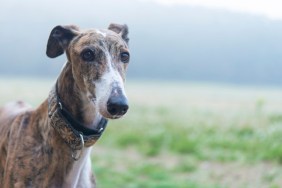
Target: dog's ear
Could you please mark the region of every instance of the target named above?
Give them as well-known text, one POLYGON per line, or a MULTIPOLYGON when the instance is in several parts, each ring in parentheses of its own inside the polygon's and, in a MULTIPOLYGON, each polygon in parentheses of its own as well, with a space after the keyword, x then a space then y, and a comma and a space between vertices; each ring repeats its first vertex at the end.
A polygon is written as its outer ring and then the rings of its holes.
POLYGON ((125 24, 123 25, 111 23, 108 28, 108 29, 113 31, 120 35, 127 44, 129 42, 128 33, 128 26, 125 24))
POLYGON ((48 57, 53 58, 57 57, 63 54, 72 39, 77 35, 78 35, 79 28, 76 26, 72 25, 68 25, 66 26, 56 26, 51 32, 48 40, 46 53, 48 57))

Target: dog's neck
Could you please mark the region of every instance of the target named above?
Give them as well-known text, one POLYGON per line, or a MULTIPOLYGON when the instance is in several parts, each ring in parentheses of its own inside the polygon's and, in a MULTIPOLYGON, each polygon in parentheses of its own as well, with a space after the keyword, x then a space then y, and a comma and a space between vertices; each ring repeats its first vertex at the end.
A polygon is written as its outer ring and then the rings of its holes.
POLYGON ((58 91, 57 91, 59 96, 63 103, 65 108, 70 112, 75 119, 81 123, 86 127, 90 129, 96 129, 98 124, 102 117, 99 113, 95 106, 95 105, 87 95, 87 91, 83 91, 82 88, 84 87, 79 87, 79 84, 84 84, 82 83, 77 83, 74 78, 72 71, 72 67, 71 63, 67 62, 63 68, 63 69, 58 79, 58 91))
MULTIPOLYGON (((97 111, 94 104, 91 100, 86 97, 86 92, 81 90, 81 88, 77 85, 80 83, 76 83, 72 73, 72 68, 71 63, 66 63, 59 77, 58 76, 56 91, 57 94, 64 106, 74 118, 86 127, 90 129, 96 129, 100 122, 102 117, 97 111)), ((59 147, 63 147, 59 150, 64 151, 65 155, 65 159, 62 168, 65 172, 65 175, 59 185, 64 188, 67 187, 76 187, 80 186, 84 187, 92 182, 86 181, 81 175, 86 172, 81 171, 84 168, 88 168, 87 172, 91 171, 91 163, 89 158, 91 149, 90 147, 87 147, 80 149, 79 153, 83 154, 77 158, 77 161, 73 160, 73 150, 69 146, 65 148, 65 143, 60 144, 56 143, 59 147), (78 181, 80 176, 82 181, 78 181)), ((58 138, 58 141, 62 141, 62 140, 58 138)), ((54 132, 56 136, 58 134, 54 132)), ((86 186, 90 187, 91 185, 86 186)))

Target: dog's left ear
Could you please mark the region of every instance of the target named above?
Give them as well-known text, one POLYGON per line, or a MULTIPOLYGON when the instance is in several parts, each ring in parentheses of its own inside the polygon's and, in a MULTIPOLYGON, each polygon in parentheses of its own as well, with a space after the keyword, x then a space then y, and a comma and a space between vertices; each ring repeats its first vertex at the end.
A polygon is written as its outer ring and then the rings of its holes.
POLYGON ((113 23, 109 25, 108 29, 113 31, 120 35, 127 44, 129 42, 128 33, 128 27, 125 23, 124 25, 116 24, 113 23))
POLYGON ((76 26, 72 25, 68 25, 66 26, 56 26, 51 32, 48 40, 46 53, 48 57, 53 58, 57 57, 63 54, 70 42, 74 37, 78 35, 79 28, 76 26))

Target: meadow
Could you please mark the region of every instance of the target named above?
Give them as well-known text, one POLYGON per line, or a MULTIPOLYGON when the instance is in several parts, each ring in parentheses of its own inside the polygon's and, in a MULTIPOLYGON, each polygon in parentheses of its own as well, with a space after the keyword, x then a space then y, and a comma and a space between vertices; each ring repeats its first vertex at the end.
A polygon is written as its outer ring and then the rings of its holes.
MULTIPOLYGON (((110 121, 105 133, 93 148, 92 161, 99 188, 226 188, 255 188, 259 187, 276 188, 282 187, 282 88, 268 87, 258 87, 199 83, 183 82, 129 81, 126 85, 127 94, 130 102, 130 110, 123 119, 110 121)), ((54 81, 43 79, 26 78, 20 79, 0 78, 0 105, 12 100, 21 99, 27 101, 35 107, 46 98, 54 81)))

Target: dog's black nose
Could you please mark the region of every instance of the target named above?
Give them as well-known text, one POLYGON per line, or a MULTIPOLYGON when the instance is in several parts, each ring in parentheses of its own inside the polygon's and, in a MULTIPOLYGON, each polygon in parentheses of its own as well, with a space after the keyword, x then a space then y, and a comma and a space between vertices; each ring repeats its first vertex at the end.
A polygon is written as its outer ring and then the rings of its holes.
POLYGON ((107 103, 107 109, 110 114, 114 116, 114 115, 118 115, 119 116, 124 115, 127 111, 129 107, 128 104, 127 99, 123 96, 114 96, 110 98, 107 103))

